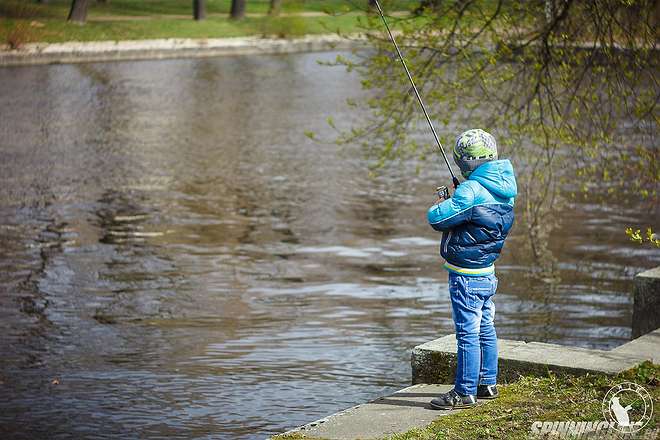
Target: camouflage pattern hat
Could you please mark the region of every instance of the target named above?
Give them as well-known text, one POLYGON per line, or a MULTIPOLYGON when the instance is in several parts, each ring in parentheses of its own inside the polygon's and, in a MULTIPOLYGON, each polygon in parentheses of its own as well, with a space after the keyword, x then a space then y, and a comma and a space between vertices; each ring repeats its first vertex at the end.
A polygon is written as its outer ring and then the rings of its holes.
POLYGON ((454 160, 461 170, 462 175, 466 178, 480 165, 488 161, 497 160, 498 156, 496 141, 492 135, 485 131, 480 129, 471 129, 462 133, 457 137, 455 146, 453 150, 454 160))

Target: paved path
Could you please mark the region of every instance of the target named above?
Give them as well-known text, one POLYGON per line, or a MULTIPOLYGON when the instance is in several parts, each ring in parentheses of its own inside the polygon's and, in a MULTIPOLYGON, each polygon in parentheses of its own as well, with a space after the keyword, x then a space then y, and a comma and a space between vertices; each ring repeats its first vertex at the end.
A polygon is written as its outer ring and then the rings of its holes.
POLYGON ((439 411, 430 409, 429 401, 440 393, 445 392, 451 389, 452 385, 420 384, 405 388, 391 395, 377 399, 371 402, 356 406, 308 424, 287 433, 299 432, 310 438, 316 438, 330 440, 379 439, 397 433, 405 432, 411 429, 425 427, 437 418, 448 414, 453 411, 439 411))

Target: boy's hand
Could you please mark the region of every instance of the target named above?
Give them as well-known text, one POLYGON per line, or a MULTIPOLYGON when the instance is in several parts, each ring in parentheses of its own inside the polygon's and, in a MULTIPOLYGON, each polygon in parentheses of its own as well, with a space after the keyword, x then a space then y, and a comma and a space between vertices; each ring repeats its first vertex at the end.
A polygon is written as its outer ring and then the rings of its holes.
POLYGON ((445 186, 440 186, 436 188, 436 192, 438 196, 439 202, 440 203, 441 203, 449 198, 449 191, 447 187, 445 186))

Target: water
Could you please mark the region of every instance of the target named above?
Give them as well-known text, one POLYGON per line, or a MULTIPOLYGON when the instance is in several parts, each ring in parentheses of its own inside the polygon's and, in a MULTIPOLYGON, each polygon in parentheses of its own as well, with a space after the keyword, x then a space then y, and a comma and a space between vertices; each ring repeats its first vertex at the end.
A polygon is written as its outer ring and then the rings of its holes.
MULTIPOLYGON (((394 170, 375 180, 367 177, 365 160, 355 148, 310 141, 303 133, 309 130, 330 138, 327 115, 344 127, 364 116, 344 105, 345 98, 360 95, 359 80, 339 68, 319 66, 317 60, 333 60, 334 53, 48 66, 0 69, 0 378, 0 433, 3 438, 262 438, 409 384, 411 347, 453 331, 444 272, 437 254, 438 236, 425 224, 425 211, 441 178, 434 165, 418 176, 409 169, 394 170)), ((604 348, 617 346, 631 337, 631 277, 638 271, 660 264, 659 252, 629 242, 622 229, 631 224, 654 224, 654 212, 613 199, 610 205, 577 203, 561 214, 569 225, 553 236, 552 247, 561 263, 561 282, 551 286, 531 280, 520 227, 515 230, 498 265, 497 323, 500 337, 604 348)))

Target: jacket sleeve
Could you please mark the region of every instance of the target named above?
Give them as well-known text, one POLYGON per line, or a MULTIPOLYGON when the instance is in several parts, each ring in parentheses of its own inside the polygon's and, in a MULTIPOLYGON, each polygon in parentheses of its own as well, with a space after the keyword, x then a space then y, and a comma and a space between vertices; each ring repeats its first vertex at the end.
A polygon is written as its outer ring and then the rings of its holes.
POLYGON ((436 231, 447 231, 457 226, 470 220, 471 214, 471 209, 474 204, 474 193, 470 185, 466 183, 459 185, 452 198, 446 200, 429 208, 427 215, 428 222, 436 231))

